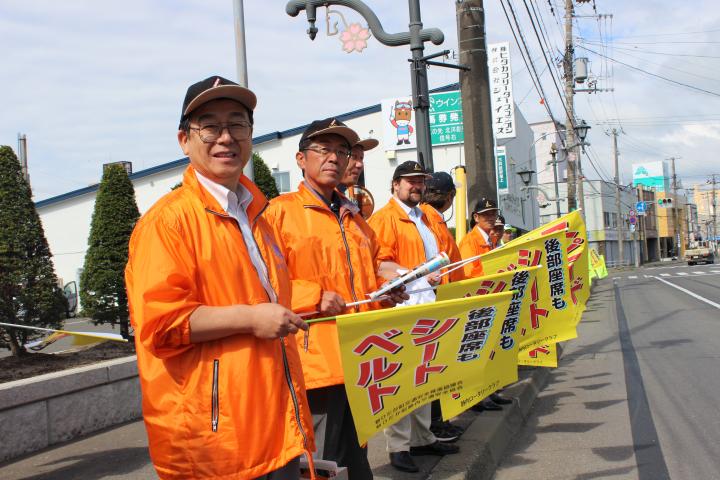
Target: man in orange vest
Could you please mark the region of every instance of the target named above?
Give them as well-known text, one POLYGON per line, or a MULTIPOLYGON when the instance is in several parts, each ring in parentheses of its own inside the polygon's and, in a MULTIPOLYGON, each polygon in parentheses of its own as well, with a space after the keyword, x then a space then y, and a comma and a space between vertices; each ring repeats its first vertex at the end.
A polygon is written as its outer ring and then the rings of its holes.
MULTIPOLYGON (((487 253, 494 248, 489 236, 495 225, 499 214, 499 210, 495 201, 487 198, 482 198, 475 206, 472 213, 472 224, 474 225, 469 233, 460 242, 459 247, 462 258, 466 259, 487 253)), ((476 260, 465 265, 465 274, 467 278, 479 277, 484 275, 481 260, 476 260)))
MULTIPOLYGON (((360 214, 359 208, 336 189, 348 165, 351 147, 359 142, 356 133, 340 121, 330 118, 311 123, 300 139, 296 160, 304 178, 297 191, 274 198, 264 215, 274 228, 292 280, 292 309, 297 312, 315 312, 322 317, 380 308, 381 304, 369 303, 349 308, 344 304, 366 299, 368 294, 378 289, 385 281, 379 274, 379 247, 375 234, 360 214)), ((311 325, 307 339, 297 336, 309 403, 313 418, 317 446, 316 457, 334 461, 347 468, 350 480, 367 480, 373 477, 367 458, 366 449, 360 447, 345 389, 337 328, 334 320, 311 325)), ((390 299, 383 302, 383 306, 393 306, 409 297, 400 291, 393 291, 390 299)))
POLYGON ((290 309, 290 278, 270 226, 261 215, 268 202, 260 191, 242 172, 250 157, 255 93, 221 77, 211 77, 189 86, 181 111, 178 140, 190 163, 184 174, 182 186, 165 195, 138 221, 130 241, 126 278, 131 319, 134 328, 144 416, 152 461, 160 479, 252 479, 260 477, 281 480, 299 479, 299 457, 314 450, 312 425, 294 334, 308 325, 290 309))
MULTIPOLYGON (((385 262, 392 262, 409 270, 425 262, 439 253, 440 241, 432 229, 428 218, 418 206, 425 190, 425 181, 429 176, 421 165, 413 161, 408 161, 401 164, 395 169, 391 185, 393 196, 385 206, 373 214, 368 222, 377 235, 380 243, 380 251, 379 258, 385 262)), ((455 445, 440 443, 430 430, 431 418, 430 405, 427 404, 410 413, 385 431, 391 465, 398 470, 410 472, 420 471, 410 455, 443 455, 457 453, 460 449, 455 445)), ((438 285, 441 280, 437 272, 426 277, 430 285, 438 285)), ((442 281, 447 281, 445 276, 442 281)))

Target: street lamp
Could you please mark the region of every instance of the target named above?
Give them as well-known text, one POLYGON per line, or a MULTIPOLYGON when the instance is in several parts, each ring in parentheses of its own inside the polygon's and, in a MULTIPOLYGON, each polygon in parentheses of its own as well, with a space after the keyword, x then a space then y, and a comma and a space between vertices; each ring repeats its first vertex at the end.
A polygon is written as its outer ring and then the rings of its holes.
POLYGON ((408 0, 409 12, 409 32, 387 33, 383 28, 377 16, 365 3, 359 0, 290 0, 286 5, 286 13, 294 18, 305 9, 309 26, 307 33, 313 41, 318 31, 316 25, 316 8, 334 5, 344 6, 357 12, 366 20, 369 28, 376 39, 383 44, 389 46, 409 45, 412 53, 411 64, 411 75, 413 107, 416 112, 416 126, 418 160, 429 172, 434 170, 431 141, 429 112, 430 104, 427 70, 429 65, 468 70, 466 66, 430 61, 431 59, 450 53, 446 51, 424 56, 424 42, 429 41, 436 45, 442 44, 444 40, 443 32, 436 28, 424 29, 421 20, 419 0, 408 0))
POLYGON ((585 120, 581 120, 578 125, 575 126, 574 129, 580 141, 579 144, 582 148, 583 153, 586 153, 584 148, 586 144, 585 141, 588 132, 592 127, 586 123, 585 120))
POLYGON ((530 183, 532 179, 532 175, 536 172, 533 170, 523 170, 516 172, 520 177, 523 184, 527 187, 530 183))

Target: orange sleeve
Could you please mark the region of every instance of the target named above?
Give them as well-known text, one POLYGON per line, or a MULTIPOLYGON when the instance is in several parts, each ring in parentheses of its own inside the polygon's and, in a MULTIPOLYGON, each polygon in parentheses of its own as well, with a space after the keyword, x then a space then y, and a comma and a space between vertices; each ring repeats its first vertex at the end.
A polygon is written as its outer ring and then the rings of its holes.
POLYGON ((391 220, 381 215, 373 215, 367 222, 376 234, 379 247, 379 251, 377 257, 379 261, 397 261, 397 233, 391 220))
POLYGON ((177 227, 168 225, 159 218, 139 225, 134 232, 130 243, 129 260, 125 273, 129 304, 136 338, 155 356, 163 359, 173 357, 193 347, 190 341, 190 316, 200 304, 195 279, 194 256, 187 247, 187 241, 177 227))
MULTIPOLYGON (((291 269, 289 273, 291 278, 291 309, 297 313, 314 311, 320 302, 322 294, 322 289, 320 284, 310 281, 296 278, 291 269)), ((289 257, 289 252, 283 231, 284 215, 284 211, 281 204, 272 200, 263 215, 271 227, 278 245, 286 261, 289 257)))
MULTIPOLYGON (((475 256, 479 254, 473 238, 472 234, 468 234, 461 240, 459 247, 460 254, 463 259, 467 259, 475 256)), ((464 274, 466 278, 471 278, 483 276, 484 274, 481 260, 479 259, 464 265, 464 274)))

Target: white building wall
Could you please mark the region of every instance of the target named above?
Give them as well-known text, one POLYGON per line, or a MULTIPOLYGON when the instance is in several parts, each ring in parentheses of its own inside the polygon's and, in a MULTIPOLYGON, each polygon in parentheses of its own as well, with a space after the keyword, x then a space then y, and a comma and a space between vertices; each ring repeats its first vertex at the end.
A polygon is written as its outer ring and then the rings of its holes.
POLYGON ((558 181, 562 182, 567 180, 567 171, 566 152, 562 149, 565 139, 564 126, 558 123, 554 125, 552 121, 532 123, 530 126, 533 130, 535 142, 535 152, 536 160, 535 169, 538 173, 537 175, 539 184, 550 183, 554 182, 554 176, 553 169, 546 164, 552 159, 550 154, 551 146, 554 142, 558 150, 557 159, 559 162, 557 167, 558 171, 558 181))

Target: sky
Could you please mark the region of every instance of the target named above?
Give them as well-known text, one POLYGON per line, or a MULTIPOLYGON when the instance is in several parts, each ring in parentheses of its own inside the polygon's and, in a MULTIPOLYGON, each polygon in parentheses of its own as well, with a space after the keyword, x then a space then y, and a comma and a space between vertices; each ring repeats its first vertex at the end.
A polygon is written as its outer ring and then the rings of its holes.
MULTIPOLYGON (((132 161, 135 172, 183 157, 175 138, 182 100, 189 85, 212 74, 237 79, 232 0, 126 0, 120 3, 103 0, 1 0, 0 17, 0 144, 17 148, 17 133, 27 134, 30 177, 36 201, 99 182, 103 162, 132 161)), ((579 93, 575 96, 576 116, 591 124, 589 157, 582 160, 586 177, 613 180, 612 138, 606 133, 615 126, 619 134, 621 184, 631 183, 631 164, 677 157, 676 168, 684 186, 705 182, 707 175, 720 172, 720 11, 712 0, 638 2, 599 0, 576 5, 576 56, 588 54, 590 70, 600 88, 613 88, 613 92, 579 93), (600 53, 626 65, 607 60, 600 53), (597 12, 611 17, 592 17, 597 12)), ((314 42, 307 37, 305 12, 294 18, 286 15, 284 0, 244 0, 249 86, 259 96, 254 135, 279 131, 379 103, 382 98, 410 94, 409 47, 386 47, 371 37, 364 52, 345 54, 338 36, 327 36, 324 8, 318 10, 318 34, 314 42)), ((510 0, 554 117, 563 122, 565 114, 525 7, 537 10, 552 69, 563 46, 561 0, 510 0)), ((515 101, 530 123, 549 120, 514 40, 499 0, 485 0, 488 43, 511 41, 515 101)), ((457 49, 456 0, 421 0, 423 26, 441 28, 446 40, 440 47, 427 43, 425 53, 457 49)), ((388 32, 408 31, 408 8, 402 0, 366 0, 388 32)), ((458 81, 458 71, 433 67, 428 71, 431 89, 458 81)), ((347 23, 364 22, 358 14, 343 7, 332 7, 343 13, 347 23)))

